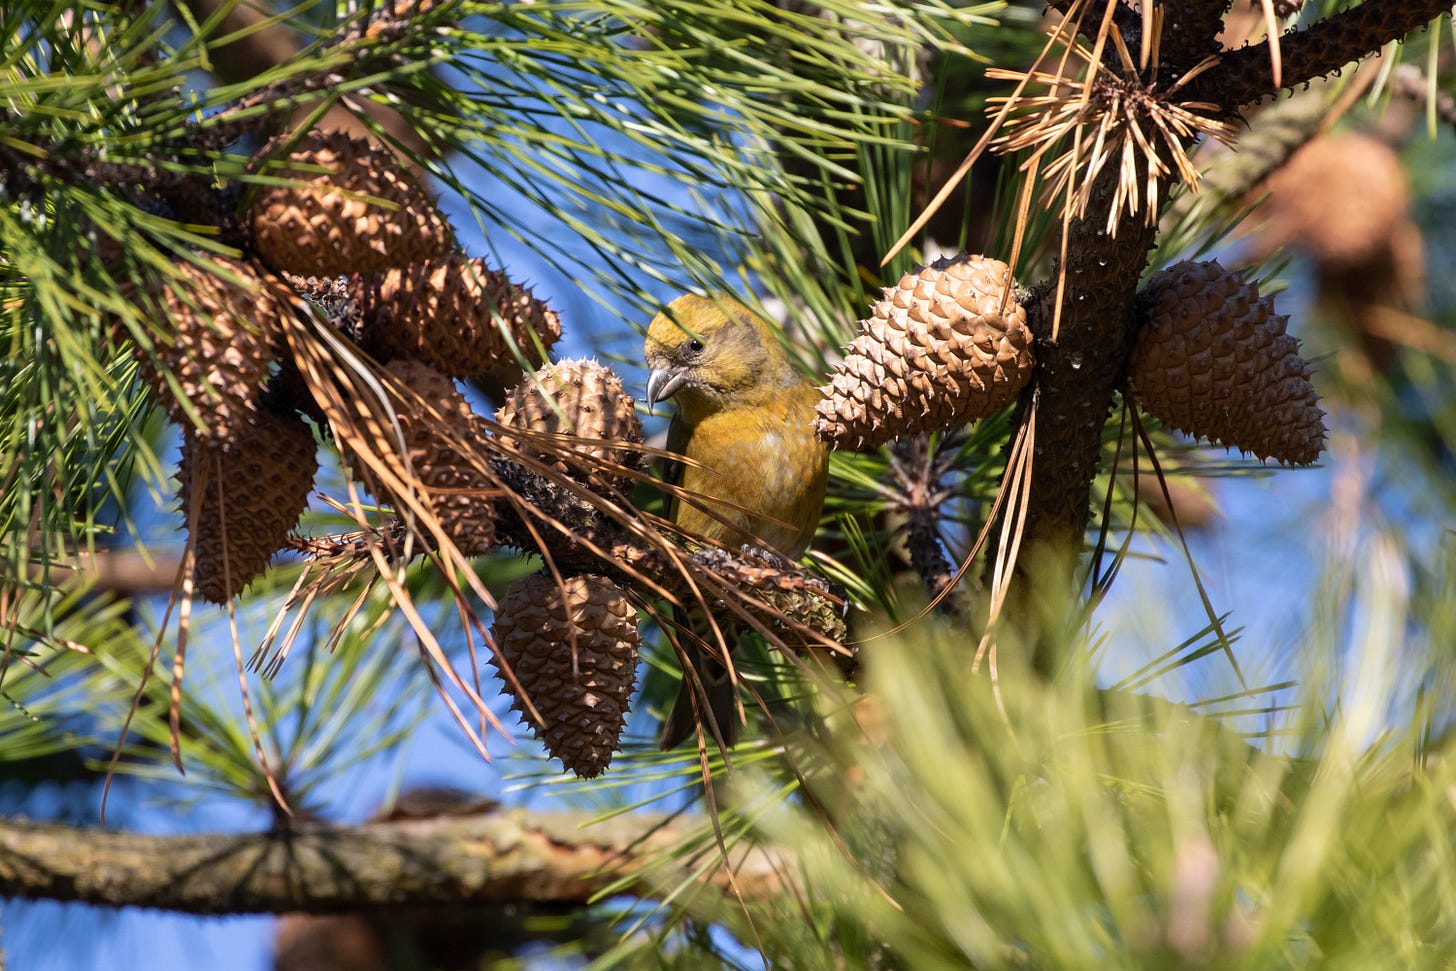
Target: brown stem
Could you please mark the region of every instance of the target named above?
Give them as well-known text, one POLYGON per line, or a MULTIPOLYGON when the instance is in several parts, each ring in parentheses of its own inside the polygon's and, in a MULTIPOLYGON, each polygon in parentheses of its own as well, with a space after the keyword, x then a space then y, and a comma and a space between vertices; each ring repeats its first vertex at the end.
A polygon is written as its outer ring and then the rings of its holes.
MULTIPOLYGON (((593 813, 547 813, 516 811, 378 822, 349 827, 305 822, 285 832, 160 836, 110 832, 11 820, 0 821, 0 896, 116 906, 141 906, 198 914, 366 911, 392 909, 407 900, 411 906, 450 906, 509 901, 582 904, 620 880, 620 892, 656 897, 691 881, 702 854, 684 853, 675 864, 657 868, 679 843, 699 835, 690 820, 677 822, 656 814, 632 814, 592 823, 593 813)), ((763 899, 784 892, 788 860, 770 850, 737 848, 731 853, 736 889, 749 899, 763 899)), ((705 883, 723 891, 729 884, 724 867, 709 867, 705 883)), ((717 853, 710 836, 701 852, 717 853)))
POLYGON ((1421 68, 1410 64, 1402 64, 1395 69, 1393 76, 1393 88, 1395 93, 1423 108, 1432 100, 1435 116, 1444 124, 1456 131, 1456 98, 1448 92, 1432 88, 1421 68))
POLYGON ((149 555, 137 550, 118 549, 98 552, 79 551, 63 560, 42 565, 40 554, 33 556, 29 571, 32 580, 47 579, 51 585, 59 587, 77 580, 91 590, 128 595, 152 594, 170 591, 176 583, 181 555, 171 551, 156 555, 149 555))
POLYGON ((226 84, 240 83, 287 62, 298 55, 300 48, 298 37, 285 23, 277 22, 264 26, 266 15, 264 9, 246 4, 231 4, 221 0, 189 0, 185 3, 198 23, 206 23, 227 5, 228 9, 214 35, 234 38, 225 44, 214 44, 209 48, 210 64, 213 73, 226 84))
MULTIPOLYGON (((226 43, 209 48, 212 69, 219 79, 228 84, 240 83, 283 65, 298 55, 301 48, 299 36, 282 22, 263 26, 263 10, 243 4, 225 4, 224 0, 183 0, 199 22, 205 22, 225 6, 229 7, 215 35, 236 38, 226 43)), ((393 108, 371 99, 360 99, 355 107, 383 127, 389 136, 405 146, 411 156, 428 157, 432 152, 431 146, 409 122, 393 108)), ((322 130, 340 130, 377 141, 375 134, 348 108, 335 102, 314 127, 322 130)), ((300 101, 291 112, 294 125, 308 117, 329 89, 317 89, 318 98, 300 101)))

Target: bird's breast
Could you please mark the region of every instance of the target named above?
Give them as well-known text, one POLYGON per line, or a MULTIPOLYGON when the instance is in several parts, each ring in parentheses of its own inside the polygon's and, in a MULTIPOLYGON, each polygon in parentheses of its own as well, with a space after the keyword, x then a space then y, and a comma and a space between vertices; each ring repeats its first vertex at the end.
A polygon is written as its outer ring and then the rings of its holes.
POLYGON ((751 408, 726 410, 703 419, 693 430, 683 454, 699 465, 684 467, 682 486, 708 499, 705 511, 680 501, 676 518, 684 528, 731 546, 746 544, 769 545, 797 559, 807 546, 817 524, 824 497, 827 455, 812 430, 812 409, 795 401, 751 408))

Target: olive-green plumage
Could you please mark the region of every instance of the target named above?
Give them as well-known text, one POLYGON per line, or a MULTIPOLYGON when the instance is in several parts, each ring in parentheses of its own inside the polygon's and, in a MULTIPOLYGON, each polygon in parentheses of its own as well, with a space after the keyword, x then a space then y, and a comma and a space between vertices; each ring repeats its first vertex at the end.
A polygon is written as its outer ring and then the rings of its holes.
MULTIPOLYGON (((667 478, 703 499, 700 506, 671 498, 668 516, 688 534, 735 548, 745 545, 771 549, 794 560, 805 552, 817 526, 827 483, 827 452, 813 431, 814 405, 820 397, 812 384, 799 374, 778 342, 771 324, 731 297, 686 295, 677 299, 651 322, 644 349, 650 373, 647 389, 648 406, 672 397, 678 409, 669 427, 667 449, 691 460, 671 465, 667 478)), ((687 636, 681 641, 697 677, 685 674, 676 703, 664 726, 660 744, 669 749, 696 732, 695 709, 712 718, 706 729, 731 745, 738 725, 733 680, 724 665, 687 636)))

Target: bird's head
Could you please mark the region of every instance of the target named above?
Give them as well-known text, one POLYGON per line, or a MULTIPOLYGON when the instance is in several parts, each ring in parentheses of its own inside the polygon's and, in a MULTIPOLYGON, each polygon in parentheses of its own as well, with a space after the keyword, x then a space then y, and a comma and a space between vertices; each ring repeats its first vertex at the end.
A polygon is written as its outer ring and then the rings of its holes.
POLYGON ((658 402, 676 397, 680 413, 689 418, 721 409, 730 404, 751 403, 758 395, 768 395, 799 380, 768 322, 737 300, 721 294, 706 297, 689 294, 676 299, 650 323, 645 343, 645 360, 650 372, 646 389, 649 410, 658 402))

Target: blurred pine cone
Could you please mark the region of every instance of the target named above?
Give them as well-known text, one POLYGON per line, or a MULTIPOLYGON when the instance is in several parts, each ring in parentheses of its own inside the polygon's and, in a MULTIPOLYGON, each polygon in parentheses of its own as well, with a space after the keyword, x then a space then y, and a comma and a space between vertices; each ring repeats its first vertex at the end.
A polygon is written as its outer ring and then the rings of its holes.
POLYGON ((1347 269, 1366 265, 1389 245, 1389 240, 1410 217, 1410 192, 1398 154, 1387 145, 1372 136, 1351 132, 1322 135, 1298 150, 1255 191, 1267 195, 1258 214, 1266 218, 1254 242, 1259 253, 1271 254, 1293 247, 1305 248, 1321 267, 1347 269))

